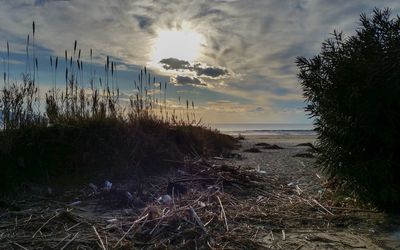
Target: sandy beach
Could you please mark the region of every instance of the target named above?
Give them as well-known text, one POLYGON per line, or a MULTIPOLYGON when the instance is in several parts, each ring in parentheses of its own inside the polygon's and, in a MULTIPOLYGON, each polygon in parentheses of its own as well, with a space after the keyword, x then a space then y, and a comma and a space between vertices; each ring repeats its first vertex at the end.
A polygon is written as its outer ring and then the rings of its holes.
MULTIPOLYGON (((325 208, 332 214, 330 219, 322 218, 320 214, 311 208, 308 215, 302 218, 300 224, 292 223, 286 223, 285 236, 272 234, 264 239, 268 242, 274 242, 274 246, 279 246, 283 249, 400 249, 399 218, 365 208, 352 205, 347 210, 346 205, 340 208, 339 199, 327 185, 327 181, 323 173, 315 166, 315 158, 296 157, 297 154, 307 153, 310 148, 306 146, 297 146, 301 143, 314 143, 317 136, 303 135, 248 135, 241 142, 242 147, 236 152, 242 155, 242 160, 230 160, 229 164, 237 166, 253 166, 262 173, 274 179, 279 178, 278 185, 271 192, 277 194, 283 193, 288 187, 297 190, 299 196, 314 199, 322 204, 332 204, 325 208), (243 152, 261 143, 274 144, 279 146, 283 149, 261 149, 259 153, 243 152)), ((273 201, 279 203, 280 213, 284 214, 290 211, 296 210, 290 200, 283 199, 273 201)), ((340 198, 345 201, 353 199, 349 196, 340 198)), ((302 212, 292 217, 304 216, 304 210, 302 212)))

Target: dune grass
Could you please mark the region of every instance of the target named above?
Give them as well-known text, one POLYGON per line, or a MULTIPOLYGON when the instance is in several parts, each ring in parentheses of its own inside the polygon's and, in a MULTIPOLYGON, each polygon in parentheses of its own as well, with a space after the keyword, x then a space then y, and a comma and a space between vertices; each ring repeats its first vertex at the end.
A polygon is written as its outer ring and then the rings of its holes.
MULTIPOLYGON (((137 80, 133 81, 131 94, 128 102, 122 102, 120 98, 121 94, 118 86, 117 65, 107 56, 102 77, 96 78, 92 70, 93 54, 90 49, 90 63, 89 72, 85 72, 81 53, 76 40, 72 52, 65 51, 65 69, 59 69, 59 57, 50 57, 49 61, 52 75, 51 88, 44 93, 45 88, 39 86, 39 68, 33 45, 29 41, 29 35, 26 43, 27 59, 26 70, 19 81, 10 81, 9 72, 9 46, 7 41, 8 56, 7 69, 4 73, 4 86, 1 90, 0 99, 0 110, 2 114, 2 129, 0 133, 0 190, 9 190, 27 181, 53 183, 77 181, 86 177, 93 178, 104 176, 111 178, 120 178, 159 173, 171 166, 171 162, 183 161, 185 156, 198 156, 219 155, 232 148, 235 142, 233 138, 206 127, 196 118, 194 101, 186 100, 179 111, 172 107, 167 106, 167 90, 169 83, 160 83, 145 66, 138 75, 137 80), (62 81, 56 77, 60 71, 65 72, 65 77, 62 81), (83 74, 91 75, 89 83, 84 82, 83 74)), ((35 26, 33 22, 32 42, 35 37, 35 26)))

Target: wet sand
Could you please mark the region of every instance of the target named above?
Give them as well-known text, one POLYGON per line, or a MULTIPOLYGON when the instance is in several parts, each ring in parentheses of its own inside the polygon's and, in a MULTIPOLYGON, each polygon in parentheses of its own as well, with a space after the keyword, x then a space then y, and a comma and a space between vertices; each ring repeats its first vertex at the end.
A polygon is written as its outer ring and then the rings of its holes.
MULTIPOLYGON (((248 135, 241 142, 241 148, 235 152, 242 156, 242 160, 229 160, 227 163, 237 166, 253 166, 262 173, 273 178, 279 175, 280 184, 273 192, 278 194, 282 190, 291 187, 298 190, 302 197, 316 200, 323 204, 331 204, 327 209, 333 214, 330 220, 315 222, 319 217, 318 213, 311 213, 309 218, 304 218, 304 226, 295 225, 286 229, 284 235, 271 234, 263 239, 272 246, 284 249, 400 249, 400 220, 398 216, 392 216, 376 211, 372 208, 359 205, 359 207, 355 206, 351 195, 347 197, 337 197, 336 193, 328 187, 326 177, 316 166, 314 158, 295 157, 296 154, 308 153, 309 147, 297 145, 301 143, 314 143, 317 137, 308 135, 297 136, 289 135, 284 136, 270 135, 248 135), (258 143, 276 144, 284 149, 263 149, 259 146, 254 145, 258 143), (244 152, 251 147, 259 147, 261 152, 257 153, 244 152), (341 201, 341 206, 337 203, 341 201)), ((292 209, 290 202, 283 200, 281 205, 283 214, 286 208, 292 209)))

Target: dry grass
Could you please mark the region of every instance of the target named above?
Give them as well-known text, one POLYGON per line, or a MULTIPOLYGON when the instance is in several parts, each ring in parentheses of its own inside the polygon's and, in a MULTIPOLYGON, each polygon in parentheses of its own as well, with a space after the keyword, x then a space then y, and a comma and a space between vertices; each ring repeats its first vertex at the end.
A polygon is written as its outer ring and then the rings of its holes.
POLYGON ((234 146, 235 140, 203 126, 196 116, 194 102, 187 100, 181 104, 179 113, 172 108, 167 106, 167 91, 169 83, 162 83, 145 67, 139 72, 137 80, 132 82, 133 93, 130 97, 128 106, 121 103, 117 74, 117 64, 107 56, 104 66, 104 77, 97 78, 92 70, 93 60, 92 49, 90 53, 90 67, 86 67, 76 40, 72 51, 65 51, 65 68, 61 69, 59 62, 62 58, 50 57, 51 79, 51 88, 46 94, 39 86, 38 61, 34 53, 35 26, 33 22, 32 45, 27 38, 27 65, 21 81, 9 81, 9 71, 4 73, 4 84, 0 96, 0 110, 2 114, 2 129, 0 133, 0 173, 2 190, 15 187, 26 181, 37 181, 49 183, 63 183, 74 177, 78 180, 89 175, 107 175, 111 177, 118 177, 140 173, 162 171, 168 168, 171 162, 181 160, 186 156, 203 156, 223 154, 234 146), (65 73, 64 81, 56 78, 61 71, 65 73), (83 81, 83 74, 90 75, 89 83, 83 81))
POLYGON ((2 113, 2 130, 16 129, 33 126, 45 126, 59 124, 73 124, 89 120, 115 119, 130 123, 142 120, 150 120, 161 121, 172 125, 200 125, 200 120, 196 118, 194 101, 179 97, 179 110, 185 112, 178 112, 173 108, 167 106, 167 91, 170 83, 158 81, 156 77, 145 67, 138 73, 137 79, 132 82, 131 90, 132 94, 129 98, 129 104, 124 106, 120 100, 121 93, 118 84, 117 62, 113 61, 107 55, 104 67, 104 72, 95 74, 94 69, 92 48, 90 52, 90 58, 85 61, 81 56, 81 51, 76 40, 72 52, 65 50, 64 63, 64 68, 60 68, 59 61, 64 59, 50 56, 51 86, 49 92, 43 93, 43 89, 39 88, 39 67, 34 48, 35 34, 35 26, 33 22, 32 44, 28 37, 26 47, 27 55, 26 71, 22 73, 22 79, 10 82, 9 44, 7 41, 7 72, 4 70, 4 86, 1 91, 0 102, 0 109, 2 113), (64 86, 59 87, 60 81, 57 77, 60 73, 64 73, 64 86), (89 76, 89 82, 84 81, 84 75, 89 76), (84 66, 90 60, 90 67, 84 66))

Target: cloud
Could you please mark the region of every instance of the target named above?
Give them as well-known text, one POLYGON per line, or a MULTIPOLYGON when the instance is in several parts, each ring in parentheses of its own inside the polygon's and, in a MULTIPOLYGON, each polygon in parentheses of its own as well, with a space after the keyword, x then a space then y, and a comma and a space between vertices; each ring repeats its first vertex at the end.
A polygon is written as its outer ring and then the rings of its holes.
MULTIPOLYGON (((221 95, 235 103, 235 110, 240 106, 247 108, 238 110, 245 112, 261 107, 265 109, 264 113, 253 112, 251 119, 265 120, 275 117, 270 111, 268 118, 266 113, 275 107, 274 114, 287 109, 301 108, 303 98, 296 74, 295 57, 300 56, 310 57, 320 51, 321 44, 334 29, 343 30, 345 34, 352 35, 359 24, 358 19, 361 12, 371 13, 373 8, 392 7, 394 16, 400 12, 400 2, 392 0, 375 1, 371 0, 357 1, 339 0, 335 1, 323 0, 256 0, 248 1, 222 0, 218 1, 210 0, 197 1, 165 0, 154 1, 146 0, 121 0, 117 1, 101 0, 92 1, 76 0, 15 0, 2 2, 0 10, 0 38, 0 59, 5 58, 5 39, 9 40, 12 54, 11 62, 25 62, 25 46, 27 33, 31 33, 32 19, 36 24, 35 42, 45 48, 45 52, 36 51, 39 59, 39 65, 48 65, 48 58, 50 54, 63 58, 64 50, 73 48, 74 41, 78 38, 78 47, 82 49, 82 58, 87 61, 90 48, 93 48, 96 63, 103 65, 105 56, 112 55, 122 71, 119 75, 123 79, 119 79, 120 86, 131 88, 133 74, 127 70, 137 71, 141 66, 150 66, 150 57, 158 29, 178 29, 184 23, 189 23, 192 29, 204 36, 199 63, 183 61, 175 58, 166 58, 162 60, 163 70, 153 68, 151 72, 162 74, 166 78, 177 75, 173 80, 178 83, 177 90, 191 91, 196 87, 207 84, 208 88, 195 88, 200 102, 206 103, 210 98, 221 95)), ((100 66, 96 71, 96 76, 101 76, 103 72, 100 66)))
POLYGON ((181 94, 197 95, 200 95, 201 93, 200 91, 194 90, 177 90, 176 93, 181 94))
POLYGON ((205 84, 201 82, 201 80, 195 77, 182 76, 178 75, 178 76, 172 78, 172 82, 176 84, 185 85, 198 85, 205 86, 205 84))
POLYGON ((205 76, 213 78, 216 78, 224 76, 228 74, 228 71, 225 69, 220 68, 216 67, 207 67, 203 68, 200 64, 196 64, 193 68, 193 69, 197 74, 197 76, 205 76))
POLYGON ((143 15, 134 15, 134 18, 137 20, 139 28, 143 30, 148 30, 151 26, 153 23, 153 19, 151 17, 143 15))
POLYGON ((37 6, 42 6, 47 3, 51 2, 55 2, 59 1, 59 2, 63 1, 67 2, 71 0, 35 0, 35 1, 34 5, 37 6))
POLYGON ((197 63, 192 66, 190 62, 183 60, 182 60, 175 58, 165 58, 167 59, 163 59, 159 62, 161 63, 163 68, 167 70, 184 71, 191 72, 195 72, 198 77, 220 78, 228 75, 229 74, 228 70, 220 67, 214 67, 197 63))
POLYGON ((184 60, 182 60, 175 58, 165 58, 167 59, 162 59, 160 62, 163 66, 164 69, 169 70, 183 70, 190 69, 191 67, 189 62, 184 60))

